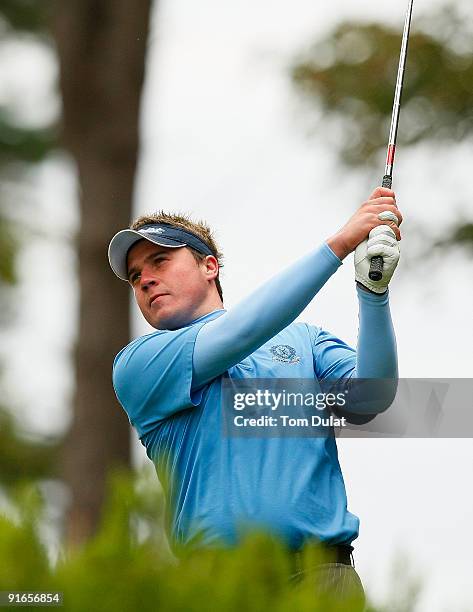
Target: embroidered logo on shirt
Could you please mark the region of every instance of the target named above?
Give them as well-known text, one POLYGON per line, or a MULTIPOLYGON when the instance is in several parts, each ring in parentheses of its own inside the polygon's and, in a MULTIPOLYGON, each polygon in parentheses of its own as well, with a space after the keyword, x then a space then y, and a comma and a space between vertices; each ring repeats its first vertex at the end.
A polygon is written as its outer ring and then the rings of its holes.
POLYGON ((278 361, 283 363, 294 364, 300 362, 300 357, 296 355, 296 350, 292 347, 288 345, 274 345, 269 349, 273 356, 273 361, 278 361))

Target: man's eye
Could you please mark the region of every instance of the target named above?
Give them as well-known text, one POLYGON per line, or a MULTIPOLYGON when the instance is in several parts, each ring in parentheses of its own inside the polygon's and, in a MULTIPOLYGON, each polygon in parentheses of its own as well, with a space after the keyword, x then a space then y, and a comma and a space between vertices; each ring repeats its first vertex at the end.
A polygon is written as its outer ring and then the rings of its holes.
POLYGON ((157 266, 164 262, 166 258, 162 256, 158 256, 153 258, 153 264, 157 266))
POLYGON ((132 285, 137 284, 135 283, 139 280, 140 276, 138 273, 136 273, 132 275, 129 280, 132 285))

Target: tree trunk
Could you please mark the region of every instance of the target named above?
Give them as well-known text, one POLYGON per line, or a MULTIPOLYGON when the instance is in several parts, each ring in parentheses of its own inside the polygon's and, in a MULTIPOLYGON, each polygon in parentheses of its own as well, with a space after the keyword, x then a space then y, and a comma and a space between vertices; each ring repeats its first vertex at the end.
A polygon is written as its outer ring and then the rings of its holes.
POLYGON ((63 143, 77 163, 80 190, 81 226, 78 242, 80 297, 80 317, 78 341, 75 354, 76 382, 73 423, 64 447, 64 465, 65 479, 70 488, 72 500, 67 520, 67 539, 70 544, 79 544, 95 532, 99 519, 109 468, 130 465, 130 436, 127 418, 115 399, 111 381, 112 358, 129 341, 129 303, 127 286, 113 275, 107 261, 107 247, 112 234, 128 225, 132 212, 133 185, 137 160, 139 111, 143 79, 151 0, 70 0, 56 3, 53 31, 60 59, 60 82, 63 104, 63 143))

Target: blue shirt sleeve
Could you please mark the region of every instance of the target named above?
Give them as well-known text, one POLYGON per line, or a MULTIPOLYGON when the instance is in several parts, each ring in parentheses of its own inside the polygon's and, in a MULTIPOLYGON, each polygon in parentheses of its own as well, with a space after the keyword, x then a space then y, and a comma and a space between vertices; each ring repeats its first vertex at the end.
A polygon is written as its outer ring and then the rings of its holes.
POLYGON ((194 357, 194 388, 199 388, 241 361, 295 320, 342 263, 326 243, 322 245, 275 276, 237 305, 203 327, 197 338, 194 357))
POLYGON ((389 306, 389 293, 377 295, 357 287, 359 302, 359 331, 356 351, 340 339, 325 330, 308 326, 312 344, 315 376, 320 380, 346 381, 345 387, 352 390, 352 398, 360 397, 360 401, 354 400, 348 410, 338 410, 337 415, 346 417, 349 422, 360 424, 365 423, 390 406, 396 394, 398 373, 396 344, 389 306), (364 392, 363 382, 357 383, 360 379, 375 379, 383 381, 379 386, 367 384, 364 392), (371 401, 366 401, 366 394, 377 391, 371 401))
POLYGON ((356 367, 357 359, 357 354, 355 350, 339 338, 320 328, 308 326, 312 339, 314 366, 314 373, 319 380, 351 377, 356 367))
POLYGON ((191 390, 192 378, 192 365, 195 339, 203 323, 194 325, 173 331, 159 331, 136 339, 121 351, 115 359, 113 367, 113 383, 116 395, 127 414, 130 422, 136 429, 140 437, 152 429, 162 420, 179 411, 194 407, 201 403, 202 391, 191 390))
POLYGON ((357 287, 359 302, 359 329, 357 349, 357 361, 355 377, 366 379, 372 378, 387 379, 397 379, 398 375, 397 349, 395 335, 389 305, 389 290, 380 295, 369 292, 357 287))
MULTIPOLYGON (((279 332, 296 318, 342 263, 325 242, 321 247, 298 261, 266 283, 238 305, 203 327, 197 338, 194 356, 193 388, 197 388, 213 379, 246 357, 279 332)), ((378 295, 358 288, 359 308, 359 331, 356 351, 338 338, 322 330, 318 330, 313 340, 314 370, 318 379, 365 378, 397 379, 397 359, 395 337, 389 309, 389 293, 378 295)))
POLYGON ((398 375, 396 341, 390 313, 388 292, 379 295, 357 288, 359 303, 359 327, 357 347, 356 351, 340 339, 325 330, 318 328, 309 327, 312 339, 314 362, 314 371, 318 379, 361 378, 395 379, 398 375))

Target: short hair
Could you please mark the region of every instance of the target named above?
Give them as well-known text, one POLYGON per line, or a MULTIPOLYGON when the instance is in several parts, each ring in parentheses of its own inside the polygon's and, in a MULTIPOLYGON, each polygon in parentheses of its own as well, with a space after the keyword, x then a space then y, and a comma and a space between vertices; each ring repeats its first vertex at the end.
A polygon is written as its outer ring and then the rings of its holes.
MULTIPOLYGON (((220 251, 210 228, 207 223, 201 220, 197 221, 192 220, 189 215, 182 213, 167 213, 163 211, 156 212, 145 215, 139 217, 131 223, 130 229, 136 230, 145 225, 155 223, 164 224, 183 229, 195 235, 199 238, 207 245, 218 262, 219 270, 217 277, 215 279, 215 284, 220 298, 223 303, 223 293, 219 277, 220 269, 223 268, 223 255, 220 251)), ((207 256, 190 247, 188 247, 196 260, 199 264, 207 256)))

